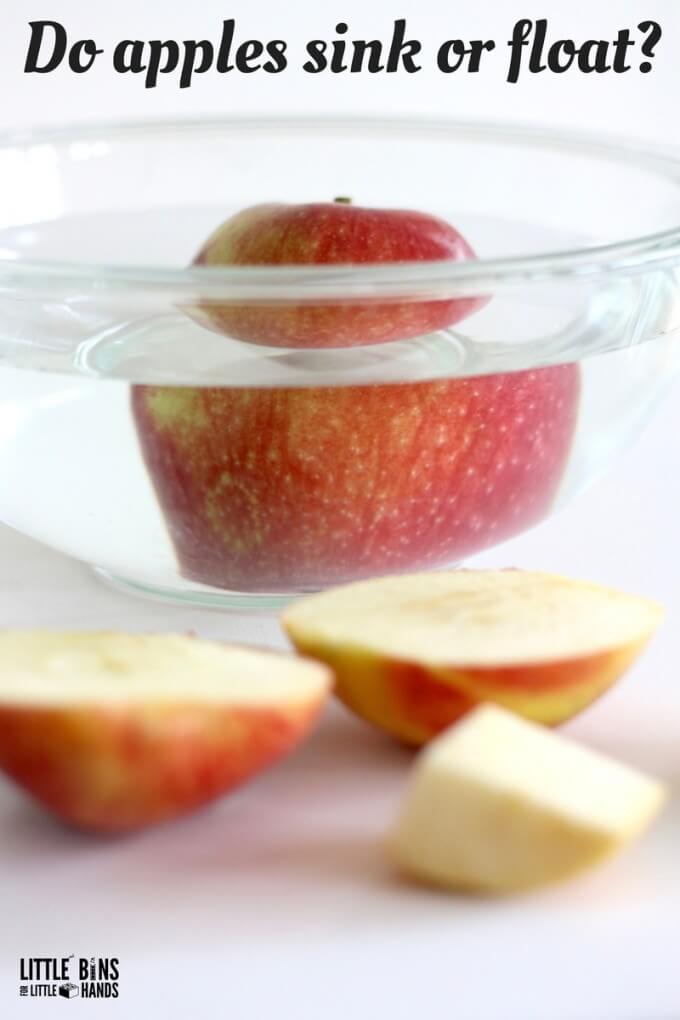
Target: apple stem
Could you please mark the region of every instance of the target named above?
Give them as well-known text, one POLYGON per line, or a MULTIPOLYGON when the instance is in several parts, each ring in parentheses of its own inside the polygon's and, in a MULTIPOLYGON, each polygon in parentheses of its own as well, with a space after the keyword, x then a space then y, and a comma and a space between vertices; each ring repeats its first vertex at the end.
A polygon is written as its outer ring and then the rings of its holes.
POLYGON ((334 198, 334 203, 341 204, 348 204, 348 205, 352 203, 352 198, 344 196, 339 196, 334 198))

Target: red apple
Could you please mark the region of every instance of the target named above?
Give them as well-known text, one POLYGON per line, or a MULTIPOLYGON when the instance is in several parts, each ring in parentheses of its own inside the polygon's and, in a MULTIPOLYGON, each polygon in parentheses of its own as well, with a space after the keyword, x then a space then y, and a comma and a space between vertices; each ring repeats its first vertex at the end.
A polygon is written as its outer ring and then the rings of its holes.
POLYGON ((579 400, 579 369, 574 364, 475 378, 371 386, 257 389, 138 386, 133 389, 133 411, 145 460, 170 531, 184 577, 216 587, 271 592, 314 588, 372 576, 450 564, 526 529, 544 516, 553 502, 570 449, 579 400))
POLYGON ((555 726, 578 713, 606 691, 635 660, 661 622, 664 611, 649 600, 590 583, 534 572, 460 570, 383 578, 340 587, 304 598, 284 612, 282 625, 299 651, 328 665, 335 676, 335 691, 348 707, 368 721, 411 744, 423 744, 481 703, 494 702, 535 721, 555 726))
POLYGON ((213 643, 179 635, 149 635, 100 632, 74 633, 8 631, 0 633, 0 768, 44 806, 74 826, 105 832, 123 832, 178 817, 211 801, 254 776, 292 750, 305 737, 315 721, 331 686, 331 672, 321 665, 280 654, 213 643))
MULTIPOLYGON (((471 247, 455 228, 434 216, 407 210, 359 208, 339 199, 334 203, 298 205, 266 204, 249 208, 231 217, 213 233, 194 260, 194 265, 211 266, 340 265, 444 260, 459 261, 475 258, 471 247)), ((465 297, 439 301, 381 301, 272 304, 203 304, 191 314, 213 330, 244 341, 277 347, 338 348, 408 339, 451 326, 484 304, 484 298, 465 297)))

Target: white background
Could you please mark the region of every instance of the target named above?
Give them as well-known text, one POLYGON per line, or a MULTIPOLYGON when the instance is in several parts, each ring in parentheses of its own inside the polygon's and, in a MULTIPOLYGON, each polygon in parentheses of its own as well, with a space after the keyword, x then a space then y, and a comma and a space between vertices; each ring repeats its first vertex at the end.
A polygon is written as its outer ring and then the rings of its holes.
MULTIPOLYGON (((31 808, 8 787, 0 789, 0 1013, 3 1017, 46 1016, 65 1011, 71 1016, 284 1018, 288 1020, 372 1020, 377 1017, 478 1020, 676 1020, 680 1015, 680 870, 680 822, 676 800, 649 838, 609 867, 565 888, 502 904, 452 899, 396 885, 379 856, 378 839, 394 811, 407 762, 403 753, 336 709, 308 747, 280 770, 201 817, 130 840, 99 842, 64 832, 31 808), (17 969, 19 956, 71 954, 120 956, 122 999, 109 1003, 19 1001, 17 969)), ((537 121, 680 143, 680 5, 677 0, 560 2, 364 0, 336 2, 106 2, 6 2, 0 15, 0 127, 82 120, 281 111, 387 112, 537 121), (30 18, 62 20, 72 37, 94 37, 108 54, 120 38, 217 38, 224 17, 237 17, 240 37, 286 38, 293 65, 307 38, 328 36, 337 20, 347 20, 355 37, 383 36, 395 17, 407 17, 410 32, 432 53, 439 41, 453 36, 492 37, 500 44, 486 70, 476 76, 413 75, 307 76, 292 68, 280 76, 204 75, 183 93, 173 77, 148 93, 139 79, 114 75, 105 58, 84 78, 62 69, 48 76, 22 76, 30 18), (527 76, 514 87, 505 83, 504 41, 517 17, 549 17, 555 36, 608 36, 643 19, 656 18, 665 29, 652 74, 527 76)), ((680 516, 680 418, 676 391, 638 446, 610 475, 563 514, 477 562, 561 570, 647 593, 668 605, 670 622, 626 682, 572 727, 574 734, 680 785, 680 627, 678 520, 680 516)), ((274 624, 136 603, 96 585, 81 567, 7 532, 0 532, 0 622, 21 625, 195 629, 201 634, 278 642, 274 624)))

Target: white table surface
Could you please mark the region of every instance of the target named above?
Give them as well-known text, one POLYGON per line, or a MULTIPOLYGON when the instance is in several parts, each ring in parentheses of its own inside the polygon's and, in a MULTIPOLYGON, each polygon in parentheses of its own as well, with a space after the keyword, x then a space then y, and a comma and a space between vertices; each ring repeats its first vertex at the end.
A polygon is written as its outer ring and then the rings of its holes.
MULTIPOLYGON (((379 840, 394 813, 411 756, 333 705, 311 741, 279 769, 190 819, 126 839, 87 838, 59 826, 8 785, 0 782, 0 1015, 4 1018, 57 1015, 191 1018, 318 1020, 477 1020, 677 1020, 680 1013, 680 620, 680 409, 677 390, 624 463, 562 514, 514 542, 476 559, 477 564, 531 566, 600 580, 653 596, 667 605, 670 621, 621 685, 569 727, 575 737, 662 776, 675 787, 676 797, 651 834, 617 860, 570 884, 519 899, 498 901, 451 897, 398 883, 383 859, 379 840), (109 1001, 19 999, 19 956, 119 956, 120 999, 109 1001)), ((194 628, 200 635, 281 644, 274 620, 204 611, 193 612, 129 598, 100 585, 85 568, 7 530, 0 530, 0 625, 175 630, 194 628)))

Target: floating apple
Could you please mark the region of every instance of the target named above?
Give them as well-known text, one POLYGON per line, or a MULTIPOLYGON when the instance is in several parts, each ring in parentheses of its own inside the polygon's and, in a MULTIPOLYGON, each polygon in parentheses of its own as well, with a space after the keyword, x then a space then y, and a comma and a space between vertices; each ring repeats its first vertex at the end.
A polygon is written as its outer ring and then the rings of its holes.
POLYGON ((444 887, 487 893, 510 893, 570 877, 612 854, 642 832, 658 813, 667 795, 661 783, 494 706, 484 706, 437 739, 419 756, 390 843, 391 854, 400 868, 413 877, 444 887))
MULTIPOLYGON (((207 241, 193 261, 197 266, 264 266, 337 265, 449 260, 458 261, 475 258, 470 245, 454 227, 433 216, 411 210, 359 208, 340 198, 333 203, 295 205, 263 204, 241 211, 222 224, 207 241)), ((485 301, 475 296, 431 301, 408 300, 319 303, 252 304, 206 303, 192 313, 211 329, 244 341, 276 347, 338 348, 408 339, 451 326, 477 309, 485 301)))
POLYGON ((303 599, 284 612, 282 624, 298 650, 329 665, 336 675, 336 694, 359 716, 411 744, 423 744, 480 703, 496 702, 530 719, 549 724, 561 723, 588 705, 622 675, 660 623, 663 610, 648 600, 591 584, 531 571, 459 571, 386 578, 349 585, 303 599))
POLYGON ((331 676, 325 667, 288 656, 212 643, 181 636, 98 633, 69 634, 42 632, 0 632, 0 768, 45 806, 70 823, 89 829, 112 832, 134 829, 178 816, 210 801, 251 777, 292 749, 310 729, 330 688, 331 676))
POLYGON ((475 378, 385 385, 272 389, 133 387, 132 406, 141 447, 185 577, 220 588, 275 592, 317 587, 380 574, 449 564, 519 532, 543 518, 553 502, 571 446, 579 402, 579 366, 569 365, 475 378))

